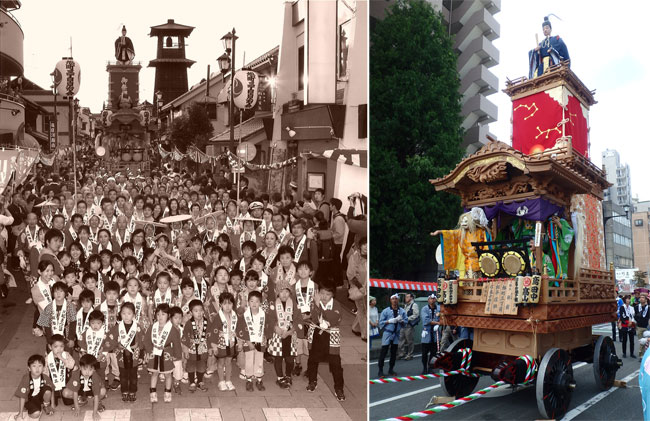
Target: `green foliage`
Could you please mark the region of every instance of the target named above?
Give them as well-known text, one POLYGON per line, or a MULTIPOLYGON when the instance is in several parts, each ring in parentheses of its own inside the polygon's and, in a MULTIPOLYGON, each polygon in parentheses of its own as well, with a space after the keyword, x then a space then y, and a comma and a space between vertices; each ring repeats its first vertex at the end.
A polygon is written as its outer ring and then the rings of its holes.
POLYGON ((460 208, 458 198, 445 193, 437 193, 428 180, 447 175, 462 158, 461 97, 458 92, 460 83, 456 68, 457 57, 452 48, 452 42, 439 14, 435 12, 428 2, 419 0, 400 0, 388 10, 387 17, 372 28, 370 54, 370 143, 371 163, 370 167, 371 231, 371 275, 399 279, 421 266, 439 241, 429 235, 434 229, 454 227, 460 208))
POLYGON ((204 105, 194 101, 183 114, 181 117, 175 118, 171 126, 170 131, 172 142, 178 147, 181 152, 185 152, 188 146, 194 145, 203 151, 207 143, 213 132, 213 127, 210 122, 204 105))

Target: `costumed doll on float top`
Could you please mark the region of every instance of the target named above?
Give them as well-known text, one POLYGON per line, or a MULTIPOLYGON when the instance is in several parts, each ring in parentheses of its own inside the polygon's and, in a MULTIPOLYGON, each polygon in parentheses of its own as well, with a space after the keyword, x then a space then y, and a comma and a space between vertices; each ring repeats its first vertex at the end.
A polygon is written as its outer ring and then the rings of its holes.
MULTIPOLYGON (((558 35, 551 37, 552 27, 547 15, 545 17, 542 26, 545 38, 532 50, 529 51, 529 80, 540 76, 547 71, 549 67, 556 65, 564 61, 570 60, 568 50, 564 42, 558 35)), ((557 16, 551 14, 551 16, 557 16)))
POLYGON ((459 271, 460 278, 465 278, 474 273, 478 273, 480 269, 477 251, 472 244, 474 242, 486 242, 488 235, 486 229, 488 222, 484 212, 481 208, 474 208, 469 212, 464 213, 459 217, 457 229, 452 230, 436 230, 432 235, 442 235, 442 239, 444 254, 445 269, 450 270, 454 269, 459 271))

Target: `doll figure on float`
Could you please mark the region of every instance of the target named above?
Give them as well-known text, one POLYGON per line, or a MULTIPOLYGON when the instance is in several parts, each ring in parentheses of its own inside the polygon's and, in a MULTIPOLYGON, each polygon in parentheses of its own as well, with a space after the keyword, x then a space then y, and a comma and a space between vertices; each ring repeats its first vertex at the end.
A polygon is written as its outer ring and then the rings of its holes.
POLYGON ((488 222, 483 209, 479 208, 472 208, 472 211, 461 214, 459 218, 457 228, 452 230, 436 230, 432 235, 442 235, 442 239, 444 258, 444 270, 458 270, 460 278, 467 278, 470 274, 473 275, 479 273, 480 269, 477 250, 471 243, 476 242, 487 242, 486 229, 488 222))

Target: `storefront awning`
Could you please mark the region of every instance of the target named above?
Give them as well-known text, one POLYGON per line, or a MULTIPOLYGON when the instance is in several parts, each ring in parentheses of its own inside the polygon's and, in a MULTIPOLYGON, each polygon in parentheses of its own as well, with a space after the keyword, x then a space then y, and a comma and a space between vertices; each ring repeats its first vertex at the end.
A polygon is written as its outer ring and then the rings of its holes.
POLYGON ((298 111, 282 114, 282 120, 281 140, 308 140, 329 139, 333 137, 342 138, 345 120, 345 105, 319 105, 309 107, 298 111), (284 129, 288 127, 294 133, 293 137, 289 131, 284 129))
MULTIPOLYGON (((235 140, 238 141, 241 136, 241 141, 245 141, 264 130, 264 123, 262 118, 254 117, 234 127, 234 132, 235 140)), ((228 129, 215 136, 210 139, 210 142, 224 142, 230 140, 230 130, 228 129)))

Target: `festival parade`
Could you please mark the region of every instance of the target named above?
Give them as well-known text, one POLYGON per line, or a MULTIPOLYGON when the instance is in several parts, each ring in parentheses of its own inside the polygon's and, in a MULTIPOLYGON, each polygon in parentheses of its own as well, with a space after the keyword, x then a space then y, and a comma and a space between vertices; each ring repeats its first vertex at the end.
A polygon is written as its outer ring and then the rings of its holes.
MULTIPOLYGON (((610 5, 599 2, 458 1, 424 2, 405 0, 371 10, 370 57, 371 115, 369 335, 369 420, 445 419, 450 420, 636 420, 649 419, 648 266, 642 254, 649 243, 647 206, 630 192, 630 174, 647 179, 646 159, 634 166, 621 163, 619 152, 647 157, 647 151, 633 150, 622 126, 634 125, 633 113, 615 111, 632 94, 625 82, 637 68, 616 63, 587 45, 593 42, 593 23, 613 18, 610 5), (386 60, 406 84, 395 88, 386 60), (394 143, 397 132, 404 143, 394 143), (615 133, 606 128, 617 124, 615 133)), ((634 23, 623 20, 612 24, 619 40, 632 36, 634 23)), ((634 192, 643 195, 641 182, 634 192)))
POLYGON ((208 2, 137 1, 104 2, 5 0, 0 1, 0 331, 0 421, 31 419, 72 420, 367 420, 367 369, 368 73, 368 1, 339 0, 208 2))

